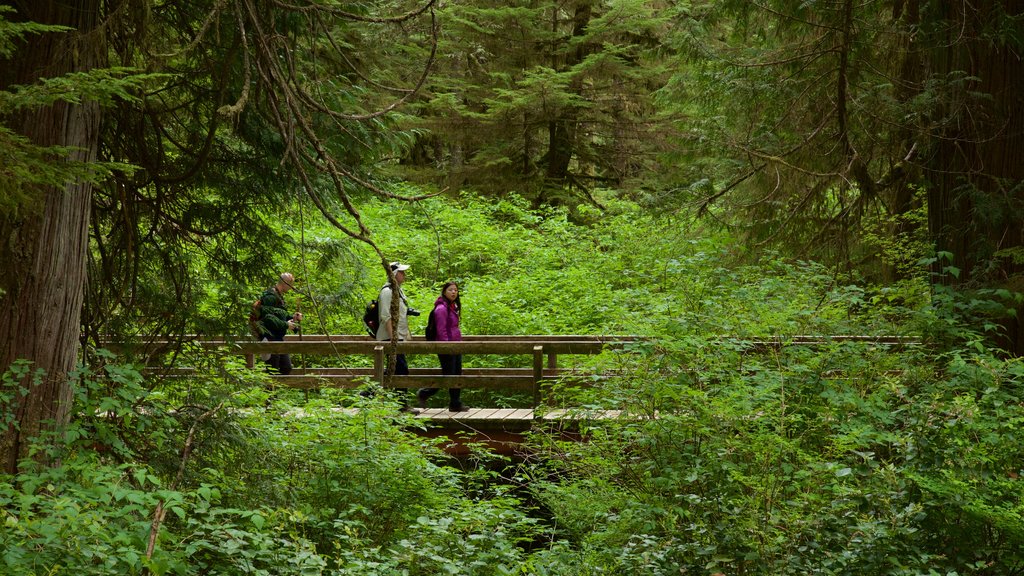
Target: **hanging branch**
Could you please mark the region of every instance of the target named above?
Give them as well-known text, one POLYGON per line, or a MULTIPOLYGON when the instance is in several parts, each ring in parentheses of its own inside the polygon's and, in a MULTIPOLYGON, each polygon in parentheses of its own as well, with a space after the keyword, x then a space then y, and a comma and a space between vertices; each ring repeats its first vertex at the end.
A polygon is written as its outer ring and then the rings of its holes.
POLYGON ((434 11, 430 10, 431 22, 431 49, 430 54, 416 85, 401 98, 382 108, 370 113, 359 115, 347 115, 336 112, 322 105, 311 98, 304 92, 299 92, 298 96, 307 104, 316 110, 338 120, 359 121, 373 119, 384 115, 404 104, 418 92, 425 83, 436 57, 438 34, 438 28, 434 11))
MULTIPOLYGON (((327 114, 337 120, 362 120, 374 118, 393 109, 413 95, 422 87, 435 57, 438 38, 438 28, 431 1, 415 14, 429 10, 431 17, 431 54, 416 86, 406 97, 380 110, 364 115, 342 115, 328 109, 317 102, 298 86, 293 69, 286 73, 281 67, 279 55, 267 42, 269 37, 260 24, 259 15, 251 0, 241 0, 254 29, 255 44, 250 46, 246 40, 245 50, 253 49, 259 58, 256 63, 258 73, 265 84, 274 89, 267 96, 273 112, 273 118, 285 142, 283 159, 288 158, 295 165, 307 193, 330 223, 351 237, 367 242, 369 233, 359 218, 358 211, 350 201, 344 187, 344 181, 348 180, 381 197, 406 201, 417 201, 437 195, 431 194, 409 197, 388 192, 359 177, 333 159, 308 119, 310 110, 327 114), (342 225, 330 214, 318 197, 306 171, 306 166, 313 166, 330 177, 337 193, 346 210, 359 224, 359 233, 355 232, 342 225), (305 139, 305 145, 313 149, 315 156, 297 149, 298 139, 296 128, 305 139)), ((381 20, 385 22, 401 21, 406 18, 381 20)))

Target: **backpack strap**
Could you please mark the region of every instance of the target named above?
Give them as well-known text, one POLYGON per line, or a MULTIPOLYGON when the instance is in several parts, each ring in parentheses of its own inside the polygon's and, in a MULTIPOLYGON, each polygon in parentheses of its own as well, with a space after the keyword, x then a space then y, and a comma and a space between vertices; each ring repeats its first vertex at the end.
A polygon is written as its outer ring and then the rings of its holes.
MULTIPOLYGON (((403 291, 402 291, 400 287, 398 291, 402 301, 406 304, 408 309, 409 305, 403 291)), ((385 288, 389 288, 391 284, 384 284, 378 293, 378 297, 377 298, 379 303, 380 295, 385 288)))

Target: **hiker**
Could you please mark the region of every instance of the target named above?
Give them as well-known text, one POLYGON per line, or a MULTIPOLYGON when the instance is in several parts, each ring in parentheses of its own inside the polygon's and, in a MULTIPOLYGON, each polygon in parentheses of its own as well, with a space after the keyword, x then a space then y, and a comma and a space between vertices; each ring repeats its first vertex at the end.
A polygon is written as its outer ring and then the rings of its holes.
MULTIPOLYGON (((259 302, 259 320, 258 324, 263 341, 271 341, 278 342, 283 341, 288 330, 297 331, 302 318, 301 311, 289 315, 285 302, 284 295, 293 288, 294 278, 291 273, 286 272, 281 274, 277 283, 266 290, 262 295, 259 302)), ((289 354, 270 354, 268 358, 263 359, 267 365, 283 375, 291 374, 292 366, 289 354)))
MULTIPOLYGON (((431 313, 431 318, 428 324, 433 323, 428 338, 439 341, 461 341, 462 337, 459 325, 461 310, 461 302, 458 284, 453 281, 445 283, 431 313)), ((462 375, 462 354, 438 354, 442 375, 462 375)), ((460 412, 470 410, 460 402, 461 388, 450 387, 448 411, 460 412)), ((438 388, 425 388, 419 390, 417 396, 420 408, 426 408, 428 399, 438 392, 438 388)))
MULTIPOLYGON (((405 280, 409 265, 398 262, 390 262, 390 268, 394 275, 399 297, 398 318, 393 318, 391 314, 391 305, 393 293, 390 283, 382 288, 378 297, 379 323, 375 340, 382 341, 390 341, 396 332, 398 341, 411 340, 411 335, 408 324, 408 315, 419 315, 418 311, 409 308, 403 291, 401 287, 405 280)), ((386 371, 390 375, 409 375, 408 365, 404 354, 397 354, 393 366, 389 364, 386 371)), ((418 415, 419 411, 408 405, 408 388, 397 388, 401 405, 401 411, 418 415)))

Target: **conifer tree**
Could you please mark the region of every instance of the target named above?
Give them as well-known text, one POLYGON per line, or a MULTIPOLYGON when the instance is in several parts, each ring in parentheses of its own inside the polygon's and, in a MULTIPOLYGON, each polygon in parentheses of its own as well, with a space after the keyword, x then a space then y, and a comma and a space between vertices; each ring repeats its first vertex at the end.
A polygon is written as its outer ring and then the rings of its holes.
POLYGON ((409 168, 399 174, 454 187, 465 185, 499 194, 512 189, 532 197, 537 204, 589 201, 588 194, 593 187, 614 187, 649 176, 660 141, 659 126, 651 96, 667 79, 654 56, 662 46, 665 20, 649 1, 614 2, 583 0, 560 4, 525 0, 500 5, 470 2, 452 6, 444 31, 438 68, 428 88, 429 101, 419 102, 416 117, 405 119, 408 126, 419 130, 417 140, 402 163, 409 168))
MULTIPOLYGON (((952 4, 910 0, 752 3, 727 0, 708 4, 691 29, 709 30, 705 44, 692 47, 697 66, 682 67, 669 95, 680 101, 696 103, 701 113, 687 133, 691 155, 676 160, 700 167, 683 173, 678 185, 688 188, 701 210, 743 228, 753 245, 784 245, 802 255, 822 258, 867 272, 877 265, 874 251, 861 243, 864 215, 877 214, 896 219, 919 207, 922 189, 930 222, 928 233, 937 250, 953 253, 961 284, 1019 286, 1018 252, 1021 244, 1022 138, 1020 111, 1024 102, 1024 65, 1019 57, 1021 4, 1001 0, 952 4)), ((892 229, 892 234, 908 234, 903 224, 892 229)))
MULTIPOLYGON (((430 70, 436 36, 434 0, 407 5, 381 5, 375 14, 363 3, 266 4, 252 0, 152 3, 147 0, 42 2, 19 2, 10 20, 37 23, 45 33, 28 35, 3 54, 0 90, 16 91, 16 86, 53 85, 63 96, 9 115, 4 124, 25 150, 43 150, 68 168, 47 179, 21 178, 33 188, 5 210, 0 230, 5 239, 0 254, 5 273, 0 284, 0 370, 23 358, 46 374, 41 384, 28 377, 3 384, 2 396, 15 405, 16 421, 7 423, 2 446, 3 469, 12 473, 41 431, 59 431, 67 421, 70 398, 68 375, 76 362, 88 264, 90 305, 86 319, 92 327, 122 309, 129 328, 182 332, 191 309, 195 266, 188 261, 186 245, 209 251, 211 264, 223 264, 225 275, 274 265, 268 258, 279 242, 263 224, 290 194, 304 199, 346 235, 377 248, 353 201, 353 194, 368 193, 397 198, 378 185, 362 161, 381 152, 383 118, 416 94, 430 70), (381 40, 379 27, 404 26, 405 42, 424 47, 416 67, 372 46, 381 40), (110 79, 94 90, 82 78, 127 68, 150 82, 122 95, 116 106, 109 95, 120 84, 110 79), (92 167, 97 159, 137 167, 98 183, 73 171, 76 166, 92 167), (404 71, 382 77, 396 82, 385 90, 376 69, 404 71), (242 253, 252 261, 232 269, 232 256, 242 253), (94 250, 89 246, 90 221, 94 250)), ((13 174, 26 174, 26 165, 8 165, 13 174)), ((376 249, 384 267, 388 260, 376 249)))

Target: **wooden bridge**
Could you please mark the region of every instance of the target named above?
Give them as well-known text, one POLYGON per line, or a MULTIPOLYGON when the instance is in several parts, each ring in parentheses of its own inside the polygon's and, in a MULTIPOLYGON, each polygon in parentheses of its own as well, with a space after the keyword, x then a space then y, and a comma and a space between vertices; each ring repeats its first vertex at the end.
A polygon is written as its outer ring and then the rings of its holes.
POLYGON ((419 337, 397 343, 395 353, 409 356, 442 354, 528 356, 530 368, 464 368, 461 376, 442 375, 440 369, 410 367, 410 375, 386 375, 385 368, 390 342, 381 342, 362 335, 290 335, 282 342, 264 342, 203 337, 190 337, 180 340, 156 339, 144 340, 132 345, 120 344, 108 347, 135 355, 153 371, 168 375, 187 375, 193 371, 188 367, 154 367, 170 350, 186 342, 223 353, 243 356, 247 367, 262 370, 261 354, 292 354, 294 367, 290 375, 269 374, 274 385, 300 389, 337 388, 355 388, 371 383, 387 388, 440 388, 486 389, 528 392, 534 401, 529 409, 479 410, 457 414, 428 412, 430 418, 446 420, 454 416, 461 420, 533 420, 533 409, 541 402, 542 382, 577 374, 559 366, 559 358, 569 355, 595 355, 609 349, 619 349, 638 338, 632 336, 522 335, 487 335, 467 336, 459 342, 429 341, 419 337), (340 358, 357 358, 354 366, 338 366, 340 358), (304 367, 307 359, 314 359, 318 365, 335 367, 304 367))
MULTIPOLYGON (((580 422, 632 416, 617 410, 580 410, 546 407, 546 385, 556 380, 584 385, 594 376, 559 367, 559 358, 570 355, 595 355, 607 350, 620 350, 641 339, 633 336, 527 335, 488 335, 466 336, 459 342, 428 341, 420 337, 397 343, 394 353, 410 356, 445 354, 523 356, 529 357, 529 367, 464 368, 461 376, 442 375, 439 368, 410 367, 410 375, 386 375, 385 368, 391 342, 381 342, 363 335, 291 335, 282 342, 262 342, 191 336, 185 340, 206 349, 244 357, 248 368, 263 370, 259 357, 266 354, 292 354, 294 367, 290 375, 268 374, 272 385, 298 389, 355 388, 373 383, 385 388, 446 388, 481 389, 525 392, 527 406, 515 408, 475 407, 465 412, 451 412, 442 408, 428 408, 415 417, 423 422, 427 436, 447 436, 451 441, 448 451, 458 453, 467 442, 482 442, 501 452, 507 452, 519 444, 523 433, 537 425, 570 436, 576 434, 580 422), (309 358, 326 367, 304 367, 309 358), (348 358, 355 358, 354 366, 339 366, 348 358), (460 437, 454 430, 469 433, 460 437)), ((789 345, 814 346, 839 342, 873 342, 889 347, 916 345, 914 340, 895 337, 830 336, 822 337, 797 336, 754 341, 739 340, 743 349, 754 352, 776 349, 789 345)), ((183 340, 152 339, 132 345, 110 346, 142 357, 152 371, 172 376, 190 374, 192 369, 180 367, 155 367, 153 362, 181 344, 183 340)), ((357 413, 353 408, 338 408, 343 412, 357 413)))
MULTIPOLYGON (((290 375, 265 374, 273 386, 307 390, 325 388, 351 389, 372 385, 388 388, 407 388, 411 399, 417 388, 454 388, 521 392, 520 407, 472 407, 466 412, 451 412, 444 408, 427 408, 414 417, 423 424, 418 431, 427 436, 448 438, 447 450, 454 454, 466 452, 469 443, 483 443, 499 453, 509 453, 521 445, 523 433, 538 425, 571 437, 577 434, 579 422, 622 417, 620 410, 577 410, 545 407, 545 392, 549 382, 575 379, 580 386, 594 376, 560 366, 559 359, 569 355, 595 355, 607 350, 621 349, 638 338, 632 336, 524 335, 486 335, 466 336, 459 342, 428 341, 420 337, 397 343, 394 353, 409 356, 430 355, 435 366, 437 354, 525 356, 527 367, 465 367, 461 376, 442 375, 439 368, 410 367, 410 375, 389 375, 384 372, 390 344, 360 335, 290 335, 282 342, 259 342, 250 340, 191 336, 180 339, 152 338, 134 343, 104 344, 110 349, 128 354, 147 366, 147 371, 165 376, 185 376, 196 373, 194 369, 177 365, 167 366, 169 355, 186 343, 211 351, 244 357, 246 367, 264 372, 265 368, 259 357, 268 354, 292 354, 293 369, 290 375)), ((356 415, 357 409, 338 407, 337 412, 356 415)))

